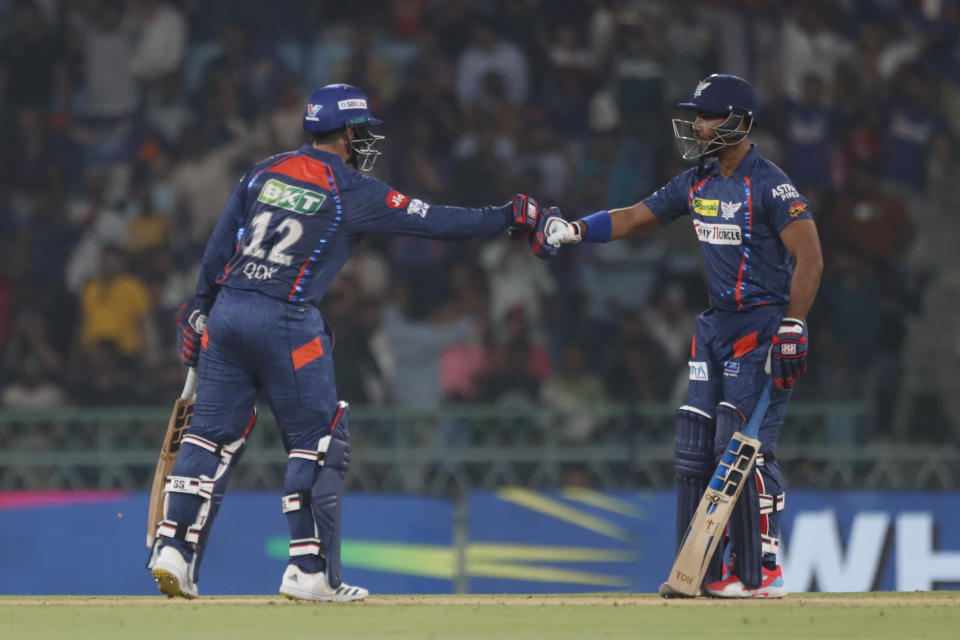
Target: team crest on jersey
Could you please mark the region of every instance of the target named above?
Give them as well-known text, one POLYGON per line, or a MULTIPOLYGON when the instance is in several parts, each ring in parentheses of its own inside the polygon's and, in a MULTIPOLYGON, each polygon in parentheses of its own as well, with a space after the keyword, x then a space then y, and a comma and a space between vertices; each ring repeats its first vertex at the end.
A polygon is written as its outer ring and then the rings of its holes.
POLYGON ((258 196, 258 201, 304 215, 313 215, 323 204, 327 196, 321 193, 289 185, 274 179, 269 179, 262 188, 258 196))
POLYGON ((387 194, 386 201, 387 206, 394 209, 398 209, 402 208, 408 204, 409 198, 397 191, 391 191, 387 194))
POLYGON ((318 120, 318 115, 323 106, 322 104, 307 104, 306 109, 305 120, 316 121, 318 120))
POLYGON ((742 202, 721 202, 722 218, 725 219, 732 219, 742 206, 742 202))
POLYGON ((807 210, 807 204, 800 201, 794 201, 789 207, 789 213, 792 218, 796 218, 802 214, 807 210))
POLYGON ((703 81, 698 84, 693 95, 694 98, 700 98, 702 91, 709 87, 711 83, 703 81))
POLYGON ((693 206, 694 212, 702 216, 706 216, 713 217, 717 216, 719 207, 719 200, 711 200, 695 197, 692 204, 693 206))

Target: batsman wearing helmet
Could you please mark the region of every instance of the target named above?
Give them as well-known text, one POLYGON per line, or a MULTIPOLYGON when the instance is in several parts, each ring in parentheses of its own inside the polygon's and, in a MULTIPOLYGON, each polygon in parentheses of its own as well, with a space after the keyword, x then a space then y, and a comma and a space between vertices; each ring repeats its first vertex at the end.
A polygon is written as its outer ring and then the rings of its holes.
MULTIPOLYGON (((762 157, 748 136, 759 120, 759 100, 752 86, 740 77, 715 73, 698 84, 690 101, 677 106, 693 113, 694 119, 674 119, 674 133, 684 159, 699 161, 646 199, 627 208, 600 211, 571 223, 555 216, 546 219, 540 254, 554 253, 560 245, 581 242, 606 242, 653 229, 689 215, 699 244, 708 279, 710 307, 697 317, 689 359, 689 388, 685 404, 676 411, 675 472, 677 487, 677 536, 678 544, 732 434, 741 430, 753 412, 767 377, 772 376, 777 390, 759 429, 761 451, 753 471, 756 481, 747 483, 729 521, 729 574, 722 575, 722 552, 715 553, 703 583, 703 593, 720 598, 783 597, 786 593, 777 559, 781 512, 784 507, 784 483, 774 452, 795 381, 807 368, 807 330, 805 319, 817 292, 822 270, 821 248, 809 204, 779 167, 762 157)), ((661 595, 677 595, 664 583, 661 595)))
POLYGON ((333 333, 316 307, 359 242, 368 234, 405 234, 445 240, 493 234, 508 228, 528 236, 539 219, 536 202, 520 194, 503 206, 468 208, 435 205, 412 199, 364 173, 373 167, 383 138, 371 129, 382 122, 372 117, 365 94, 353 86, 334 83, 312 94, 302 116, 307 142, 297 150, 269 157, 245 173, 228 199, 205 250, 195 298, 183 305, 177 319, 177 338, 183 363, 197 368, 198 386, 192 422, 165 486, 165 508, 147 566, 164 594, 192 598, 197 596, 198 568, 232 468, 239 458, 255 418, 257 392, 265 393, 279 426, 288 456, 281 505, 290 529, 289 561, 279 591, 290 598, 320 601, 359 600, 368 595, 368 590, 344 583, 341 576, 340 537, 343 480, 351 459, 347 403, 337 399, 332 358, 333 333))

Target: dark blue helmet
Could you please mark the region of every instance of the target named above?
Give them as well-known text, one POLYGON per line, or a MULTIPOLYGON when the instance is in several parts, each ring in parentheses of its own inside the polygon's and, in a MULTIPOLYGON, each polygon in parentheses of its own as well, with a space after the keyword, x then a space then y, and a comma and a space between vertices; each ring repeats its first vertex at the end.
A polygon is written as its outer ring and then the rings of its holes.
POLYGON ((673 119, 675 137, 679 142, 684 159, 691 159, 714 155, 724 146, 736 144, 742 140, 757 121, 759 110, 759 98, 751 85, 740 77, 727 74, 712 74, 699 83, 690 101, 678 103, 678 108, 694 110, 699 114, 726 117, 726 121, 713 128, 717 135, 703 146, 696 137, 692 122, 680 119, 673 119), (745 129, 740 128, 741 124, 745 124, 745 129))
POLYGON ((372 134, 370 125, 382 125, 382 121, 372 116, 366 96, 358 88, 345 84, 332 84, 323 87, 312 94, 304 110, 303 129, 308 134, 326 133, 344 131, 353 153, 350 161, 352 165, 363 171, 369 171, 381 152, 375 147, 385 136, 372 134), (349 128, 353 128, 353 134, 346 133, 349 128))

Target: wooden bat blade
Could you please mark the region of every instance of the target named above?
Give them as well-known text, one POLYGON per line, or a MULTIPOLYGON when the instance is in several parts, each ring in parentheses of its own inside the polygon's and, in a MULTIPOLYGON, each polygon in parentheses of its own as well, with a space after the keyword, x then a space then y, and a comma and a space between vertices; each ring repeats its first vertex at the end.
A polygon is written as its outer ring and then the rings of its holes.
POLYGON ((193 412, 194 398, 181 398, 176 401, 170 418, 154 476, 152 485, 148 510, 148 519, 146 543, 148 548, 152 548, 157 527, 163 516, 163 494, 165 479, 171 472, 184 435, 189 428, 193 412))
POLYGON ((699 504, 683 537, 667 582, 667 586, 684 595, 695 596, 701 585, 710 561, 718 546, 737 499, 746 483, 752 478, 751 471, 760 447, 760 441, 737 432, 733 437, 716 470, 712 479, 699 504))

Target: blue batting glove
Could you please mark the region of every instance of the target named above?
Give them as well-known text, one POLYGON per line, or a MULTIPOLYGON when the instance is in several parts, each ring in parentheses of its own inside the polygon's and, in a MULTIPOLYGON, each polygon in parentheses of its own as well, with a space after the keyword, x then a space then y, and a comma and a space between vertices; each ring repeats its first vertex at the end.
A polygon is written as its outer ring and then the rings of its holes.
POLYGON ((781 322, 778 332, 773 336, 770 354, 770 372, 777 389, 792 388, 795 380, 807 370, 807 350, 808 336, 804 321, 792 318, 784 318, 781 322))
POLYGON ((523 194, 518 194, 514 196, 512 207, 512 222, 508 229, 508 234, 511 238, 528 237, 533 231, 538 219, 538 206, 536 200, 523 194))
POLYGON ((176 335, 178 352, 182 363, 189 367, 196 367, 198 362, 202 336, 205 330, 207 316, 196 301, 185 302, 180 308, 176 320, 176 335))
POLYGON ((532 253, 542 259, 547 260, 556 256, 559 249, 559 243, 550 243, 548 240, 550 233, 550 228, 560 223, 568 224, 563 219, 560 211, 558 207, 545 208, 540 210, 533 233, 529 236, 528 240, 532 253))

